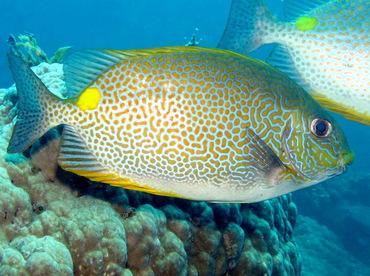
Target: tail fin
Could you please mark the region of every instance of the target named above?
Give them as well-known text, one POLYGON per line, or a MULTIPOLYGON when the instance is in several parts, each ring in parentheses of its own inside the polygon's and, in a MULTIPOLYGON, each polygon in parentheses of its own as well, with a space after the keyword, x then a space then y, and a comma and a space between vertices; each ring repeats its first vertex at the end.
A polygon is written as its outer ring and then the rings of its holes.
POLYGON ((46 131, 55 126, 48 123, 45 118, 45 111, 46 107, 43 105, 48 99, 52 99, 58 101, 59 99, 51 93, 25 62, 12 51, 7 54, 11 71, 16 84, 18 95, 18 104, 19 112, 17 116, 17 121, 13 131, 12 136, 7 149, 9 153, 21 152, 28 148, 32 143, 43 135, 46 131))
POLYGON ((223 35, 218 45, 219 48, 235 51, 244 54, 251 52, 264 44, 272 42, 266 40, 264 32, 268 26, 276 20, 270 13, 264 1, 265 0, 233 0, 230 11, 227 25, 223 35))

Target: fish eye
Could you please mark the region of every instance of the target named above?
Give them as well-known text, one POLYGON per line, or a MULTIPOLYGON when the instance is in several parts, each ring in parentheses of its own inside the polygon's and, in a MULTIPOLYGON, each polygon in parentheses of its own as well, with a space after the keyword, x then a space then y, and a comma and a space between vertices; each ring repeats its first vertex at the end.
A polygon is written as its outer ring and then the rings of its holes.
POLYGON ((315 118, 311 123, 311 131, 315 136, 320 137, 326 137, 330 134, 332 130, 332 126, 330 122, 324 119, 320 118, 315 118))

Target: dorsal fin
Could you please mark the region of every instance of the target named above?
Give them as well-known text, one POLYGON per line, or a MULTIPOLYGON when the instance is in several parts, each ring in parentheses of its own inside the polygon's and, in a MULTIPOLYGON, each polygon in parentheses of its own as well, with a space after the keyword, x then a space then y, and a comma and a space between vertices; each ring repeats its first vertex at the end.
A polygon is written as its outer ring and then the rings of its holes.
POLYGON ((68 93, 68 98, 75 98, 83 91, 99 76, 105 71, 121 60, 119 56, 115 55, 104 49, 100 50, 84 49, 85 50, 76 51, 67 56, 66 60, 63 68, 66 81, 66 85, 68 93))
POLYGON ((302 0, 298 1, 294 0, 285 0, 284 3, 284 15, 285 21, 293 21, 302 16, 305 15, 316 8, 330 2, 330 0, 302 0))
POLYGON ((309 86, 303 79, 299 73, 296 69, 287 48, 285 46, 281 45, 277 45, 266 60, 266 62, 274 67, 288 75, 289 77, 302 87, 308 92, 310 91, 310 87, 309 86))
POLYGON ((104 72, 116 64, 124 60, 141 57, 154 56, 177 53, 208 53, 233 56, 237 58, 247 58, 239 54, 224 50, 213 48, 192 47, 184 46, 179 46, 177 47, 165 47, 148 49, 128 50, 119 50, 99 49, 95 50, 91 49, 86 49, 73 52, 66 57, 63 68, 66 81, 66 85, 68 93, 68 98, 76 98, 97 78, 104 72))

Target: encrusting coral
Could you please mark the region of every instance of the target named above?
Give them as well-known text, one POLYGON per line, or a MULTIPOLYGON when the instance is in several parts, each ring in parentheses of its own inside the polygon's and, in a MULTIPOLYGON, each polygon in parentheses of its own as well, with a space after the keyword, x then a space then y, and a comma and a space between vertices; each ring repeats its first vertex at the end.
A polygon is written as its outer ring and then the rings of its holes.
MULTIPOLYGON (((218 204, 163 197, 123 189, 100 183, 95 183, 76 175, 61 170, 55 163, 59 147, 59 127, 50 131, 23 154, 7 154, 6 149, 15 120, 16 108, 16 91, 14 86, 0 91, 0 113, 1 117, 0 156, 0 275, 188 275, 299 275, 301 268, 300 256, 292 236, 296 215, 296 208, 289 195, 263 202, 250 204, 218 204)), ((61 65, 43 63, 33 69, 54 93, 65 94, 61 65)))

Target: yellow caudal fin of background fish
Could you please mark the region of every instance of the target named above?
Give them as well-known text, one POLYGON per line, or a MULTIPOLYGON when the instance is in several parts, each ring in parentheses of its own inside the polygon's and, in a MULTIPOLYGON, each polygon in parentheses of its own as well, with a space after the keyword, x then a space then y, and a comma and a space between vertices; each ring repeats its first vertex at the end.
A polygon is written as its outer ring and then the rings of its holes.
POLYGON ((328 109, 333 112, 337 113, 350 120, 367 125, 370 125, 370 116, 357 112, 355 109, 343 106, 343 103, 337 103, 320 94, 316 93, 310 93, 311 96, 322 106, 328 109))
POLYGON ((11 50, 8 54, 9 65, 13 75, 16 84, 18 96, 18 105, 19 111, 17 117, 17 121, 13 131, 11 139, 9 143, 8 150, 9 153, 22 152, 47 131, 51 128, 55 126, 45 119, 45 106, 41 103, 48 102, 51 104, 60 102, 59 98, 52 94, 42 82, 22 59, 13 52, 11 50))

